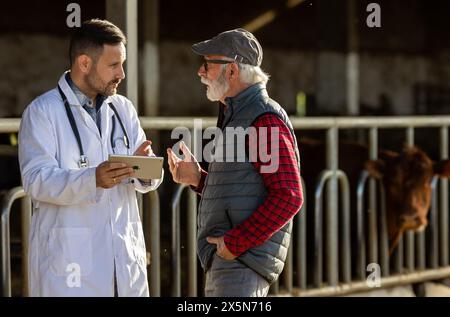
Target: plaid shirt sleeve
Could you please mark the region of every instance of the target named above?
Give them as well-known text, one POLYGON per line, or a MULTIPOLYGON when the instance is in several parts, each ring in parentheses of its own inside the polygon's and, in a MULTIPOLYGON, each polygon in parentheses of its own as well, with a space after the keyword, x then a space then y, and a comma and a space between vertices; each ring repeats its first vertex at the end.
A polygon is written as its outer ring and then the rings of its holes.
MULTIPOLYGON (((262 244, 266 241, 276 232, 288 223, 300 209, 303 202, 302 190, 300 178, 300 172, 298 168, 294 147, 294 141, 289 129, 279 117, 273 114, 265 114, 257 119, 252 125, 258 129, 262 127, 267 127, 267 143, 255 142, 251 142, 249 150, 256 150, 252 146, 259 150, 258 146, 267 147, 263 153, 271 153, 266 149, 271 149, 271 137, 273 128, 278 128, 279 132, 278 138, 279 138, 278 150, 279 156, 279 166, 275 171, 263 172, 260 168, 271 163, 262 163, 259 154, 257 161, 253 163, 255 167, 261 175, 268 194, 265 200, 250 217, 243 222, 227 232, 224 237, 224 242, 229 251, 237 257, 249 249, 253 248, 262 244)), ((257 151, 253 153, 261 153, 257 151)))

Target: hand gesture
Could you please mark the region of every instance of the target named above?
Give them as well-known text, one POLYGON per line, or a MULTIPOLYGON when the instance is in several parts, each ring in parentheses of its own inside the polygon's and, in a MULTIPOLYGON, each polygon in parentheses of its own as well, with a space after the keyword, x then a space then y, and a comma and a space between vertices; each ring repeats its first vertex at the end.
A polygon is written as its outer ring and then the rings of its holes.
POLYGON ((168 156, 169 168, 173 178, 174 182, 179 183, 187 184, 192 186, 197 187, 200 181, 201 175, 201 168, 199 164, 194 156, 182 140, 180 143, 180 148, 184 156, 183 160, 177 157, 171 148, 167 149, 168 156))

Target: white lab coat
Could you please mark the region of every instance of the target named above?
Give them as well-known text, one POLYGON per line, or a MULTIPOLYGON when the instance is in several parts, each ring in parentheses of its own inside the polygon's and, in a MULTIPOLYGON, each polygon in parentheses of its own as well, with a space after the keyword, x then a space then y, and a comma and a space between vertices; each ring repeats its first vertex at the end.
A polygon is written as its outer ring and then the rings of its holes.
MULTIPOLYGON (((133 154, 135 150, 146 138, 132 103, 123 96, 115 95, 107 98, 101 108, 101 136, 94 121, 82 107, 67 82, 64 73, 58 82, 68 100, 80 134, 82 144, 89 163, 87 168, 78 168, 80 152, 68 119, 62 99, 56 88, 38 97, 28 106, 23 115, 19 133, 19 158, 23 185, 33 202, 33 213, 30 236, 29 257, 29 288, 31 296, 114 296, 114 270, 116 274, 118 296, 149 296, 146 268, 146 253, 141 221, 139 214, 135 190, 144 193, 157 188, 163 180, 153 180, 150 186, 145 187, 136 179, 125 181, 110 189, 96 188, 95 167, 108 159, 108 154, 113 153, 110 138, 113 111, 107 103, 112 102, 121 117, 130 140, 130 151, 119 140, 116 144, 115 154, 133 154)), ((115 138, 121 139, 123 132, 116 120, 115 138)))

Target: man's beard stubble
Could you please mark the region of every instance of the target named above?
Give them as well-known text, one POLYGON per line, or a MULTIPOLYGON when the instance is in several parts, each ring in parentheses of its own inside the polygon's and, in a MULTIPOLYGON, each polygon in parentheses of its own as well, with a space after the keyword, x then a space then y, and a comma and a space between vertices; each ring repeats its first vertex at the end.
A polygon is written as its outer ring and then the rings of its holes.
POLYGON ((118 84, 122 81, 120 79, 116 79, 112 80, 105 85, 103 87, 102 82, 102 81, 99 76, 94 72, 90 72, 86 78, 86 82, 89 87, 96 93, 105 96, 111 96, 117 93, 117 88, 114 84, 118 84))

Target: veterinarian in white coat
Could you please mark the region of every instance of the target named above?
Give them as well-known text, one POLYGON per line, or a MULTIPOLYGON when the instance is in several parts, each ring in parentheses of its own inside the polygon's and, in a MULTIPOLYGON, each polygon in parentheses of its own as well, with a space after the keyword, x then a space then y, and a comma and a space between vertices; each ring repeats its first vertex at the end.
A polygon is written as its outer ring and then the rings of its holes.
POLYGON ((132 168, 106 162, 109 154, 152 155, 150 144, 141 128, 135 109, 130 101, 124 97, 116 94, 116 88, 124 77, 122 64, 125 59, 125 49, 123 35, 118 28, 106 21, 94 20, 83 24, 79 32, 89 31, 72 38, 71 53, 72 63, 71 72, 62 75, 56 88, 38 97, 28 106, 23 115, 19 135, 19 158, 23 183, 26 192, 32 197, 33 209, 29 251, 29 287, 31 296, 125 296, 149 296, 146 269, 146 253, 142 227, 136 197, 136 190, 143 193, 156 189, 162 180, 140 180, 133 178, 132 168), (91 35, 88 28, 98 28, 94 36, 104 35, 103 44, 97 47, 99 41, 86 41, 91 35), (79 100, 95 103, 96 117, 92 117, 79 100), (81 46, 75 46, 80 37, 84 40, 81 46), (119 63, 118 69, 108 65, 119 63))

